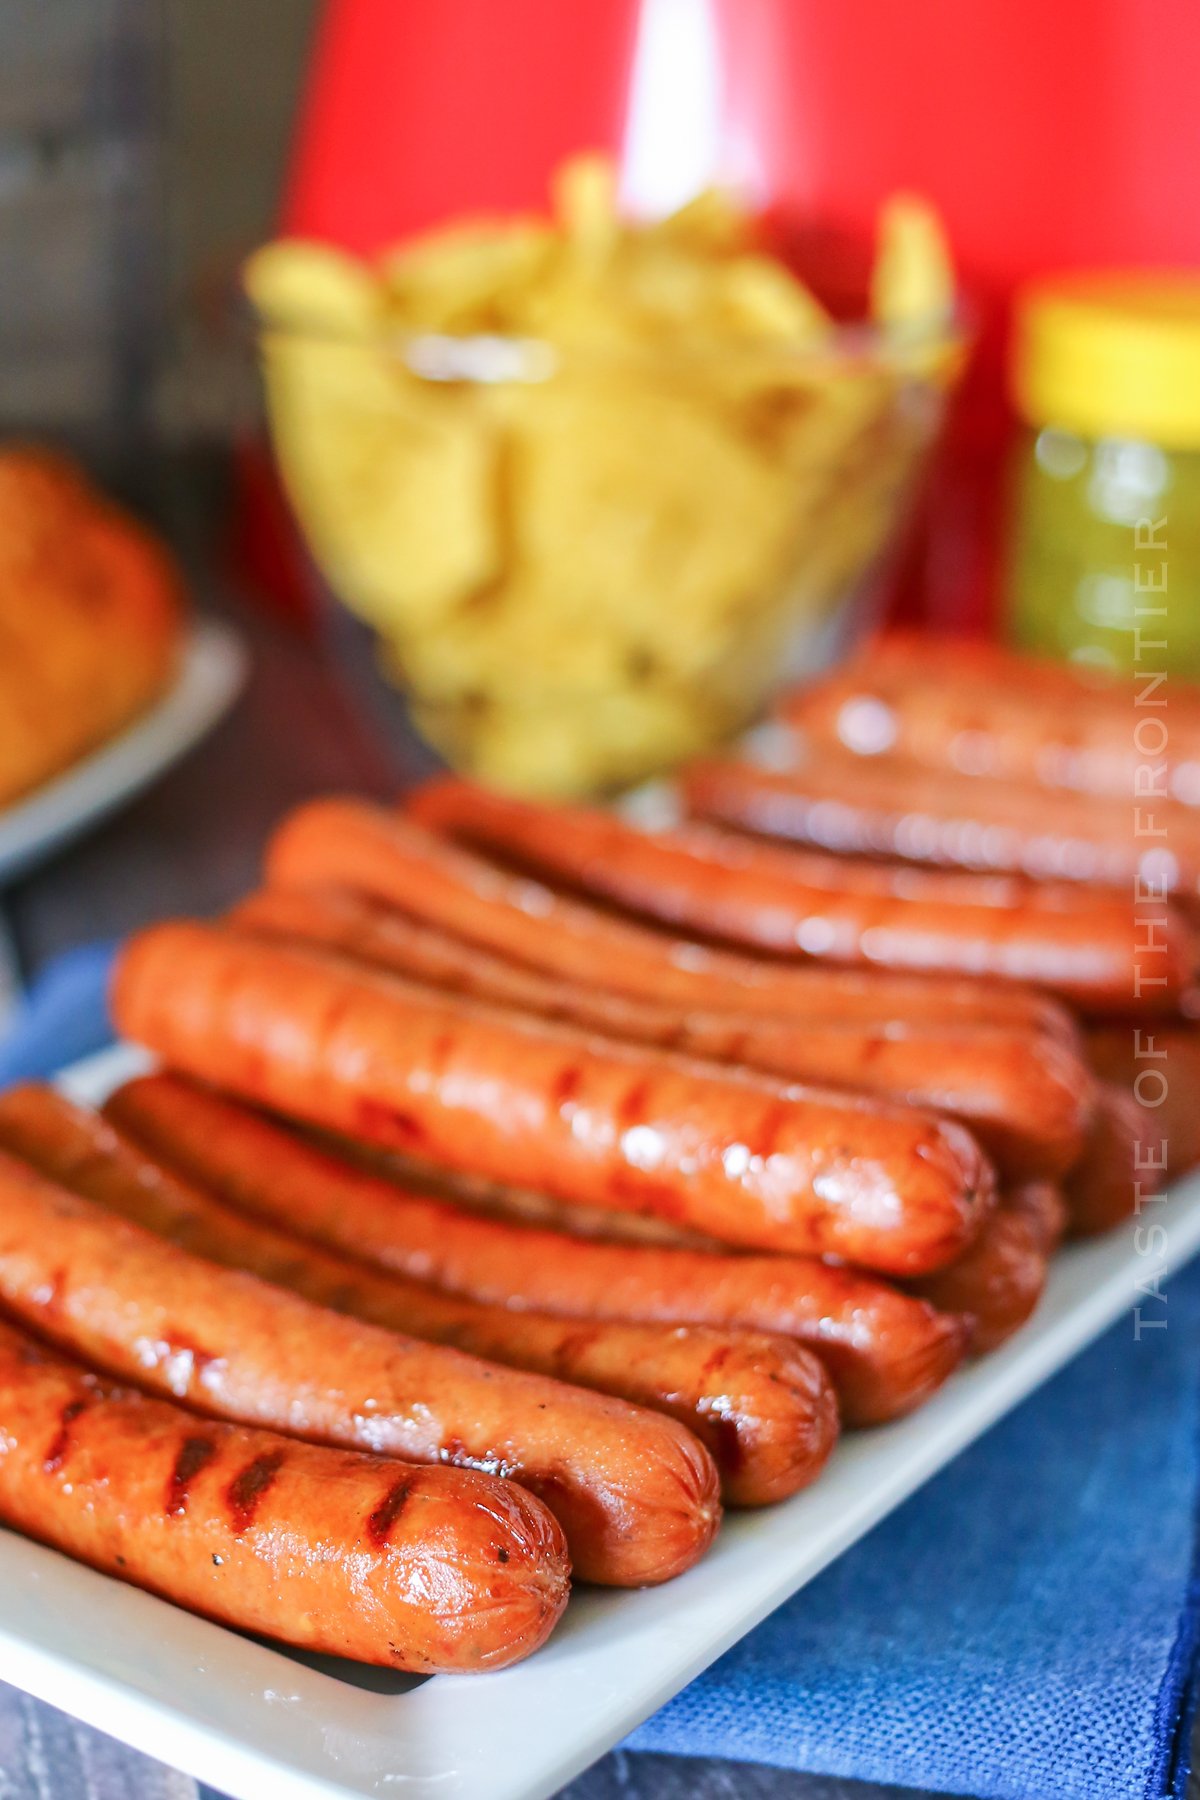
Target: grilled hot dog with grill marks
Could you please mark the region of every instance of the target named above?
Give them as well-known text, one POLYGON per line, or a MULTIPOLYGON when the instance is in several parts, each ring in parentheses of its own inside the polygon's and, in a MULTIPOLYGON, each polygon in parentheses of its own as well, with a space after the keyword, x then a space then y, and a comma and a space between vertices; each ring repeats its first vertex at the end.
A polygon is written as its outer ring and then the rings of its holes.
POLYGON ((175 1405, 123 1391, 0 1323, 0 1522, 94 1567, 220 1622, 313 1650, 420 1674, 499 1669, 534 1651, 548 1635, 568 1599, 568 1561, 562 1531, 545 1506, 518 1486, 466 1469, 406 1467, 381 1457, 319 1447, 261 1430, 201 1419, 175 1405))
POLYGON ((252 1276, 197 1257, 123 1221, 0 1151, 0 1304, 43 1336, 115 1375, 219 1417, 276 1428, 310 1441, 385 1453, 413 1463, 454 1463, 512 1477, 544 1499, 563 1525, 579 1576, 612 1585, 640 1585, 669 1578, 692 1564, 706 1549, 720 1520, 716 1471, 701 1445, 673 1420, 600 1395, 492 1364, 341 1316, 252 1276))
POLYGON ((384 901, 469 943, 584 986, 595 986, 670 1004, 799 1020, 815 1017, 876 1023, 888 1020, 988 1023, 1041 1030, 1075 1043, 1078 1033, 1063 1006, 1029 988, 961 977, 781 962, 689 942, 508 872, 398 813, 354 800, 330 799, 299 807, 278 829, 269 848, 267 874, 272 886, 307 889, 342 886, 384 901))
POLYGON ((121 953, 112 988, 112 1013, 124 1033, 156 1050, 170 1065, 306 1122, 484 1177, 620 1212, 646 1213, 745 1247, 833 1254, 885 1272, 917 1275, 949 1263, 971 1240, 994 1200, 994 1173, 971 1135, 953 1121, 853 1095, 795 1085, 658 1052, 440 994, 312 948, 271 943, 228 929, 178 923, 144 930, 121 953))
POLYGON ((442 1201, 404 1191, 391 1182, 329 1154, 260 1115, 174 1075, 150 1075, 129 1083, 110 1098, 104 1112, 157 1158, 241 1210, 389 1269, 492 1304, 537 1308, 585 1320, 606 1319, 758 1329, 800 1339, 819 1355, 834 1381, 846 1422, 869 1425, 902 1415, 922 1403, 961 1361, 968 1335, 964 1323, 877 1279, 808 1258, 735 1255, 600 1242, 468 1214, 442 1201))
POLYGON ((598 1031, 800 1081, 828 1083, 947 1113, 968 1126, 1008 1180, 1060 1175, 1079 1157, 1094 1097, 1094 1084, 1081 1057, 1057 1037, 1012 1027, 962 1023, 880 1022, 874 1025, 815 1018, 794 1021, 682 1008, 576 984, 521 966, 345 891, 276 890, 253 894, 230 914, 236 927, 284 941, 316 943, 418 981, 598 1031))
POLYGON ((191 1252, 294 1290, 317 1303, 379 1325, 670 1413, 703 1441, 719 1467, 724 1498, 733 1505, 759 1505, 780 1499, 810 1482, 823 1466, 837 1437, 836 1401, 822 1365, 813 1354, 790 1340, 757 1332, 719 1331, 708 1327, 592 1322, 484 1305, 333 1254, 248 1217, 169 1173, 107 1121, 76 1107, 51 1089, 31 1085, 0 1095, 0 1146, 65 1186, 191 1252))
MULTIPOLYGON (((1137 955, 1125 898, 1064 888, 1015 890, 1011 904, 972 904, 866 888, 852 866, 837 882, 835 859, 829 885, 817 885, 790 850, 700 824, 649 835, 609 812, 578 807, 548 808, 455 782, 438 783, 411 802, 422 818, 519 861, 542 875, 567 881, 591 895, 647 915, 666 925, 772 954, 1036 983, 1095 1010, 1129 1004, 1137 955)), ((696 764, 682 778, 688 803, 709 815, 717 811, 716 791, 734 789, 745 803, 737 823, 778 836, 804 838, 813 818, 804 777, 732 762, 696 764), (799 824, 789 831, 784 814, 798 796, 799 824), (761 795, 772 801, 770 818, 753 810, 761 795)), ((1195 952, 1184 920, 1172 914, 1165 928, 1165 952, 1155 955, 1155 973, 1166 978, 1153 992, 1153 1010, 1173 1004, 1190 977, 1195 952)), ((811 778, 821 782, 821 805, 838 805, 838 781, 822 766, 811 778)), ((879 852, 889 845, 863 842, 842 847, 879 852)), ((867 780, 856 759, 846 758, 851 777, 867 780)))

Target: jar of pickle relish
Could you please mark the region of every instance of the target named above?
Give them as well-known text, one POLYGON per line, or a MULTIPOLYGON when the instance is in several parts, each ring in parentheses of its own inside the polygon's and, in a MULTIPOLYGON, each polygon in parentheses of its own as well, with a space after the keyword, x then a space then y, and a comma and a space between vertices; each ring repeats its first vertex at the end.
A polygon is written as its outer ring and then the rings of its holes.
POLYGON ((1066 277, 1031 285, 1018 297, 1011 367, 1012 398, 1024 425, 1013 474, 1004 591, 1007 634, 1029 649, 1113 668, 1156 667, 1200 677, 1200 274, 1149 273, 1066 277))

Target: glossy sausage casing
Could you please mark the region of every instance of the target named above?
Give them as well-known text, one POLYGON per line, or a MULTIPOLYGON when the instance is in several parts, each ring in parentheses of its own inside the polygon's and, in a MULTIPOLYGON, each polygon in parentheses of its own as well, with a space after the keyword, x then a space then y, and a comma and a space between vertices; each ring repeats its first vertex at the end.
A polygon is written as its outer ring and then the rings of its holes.
MULTIPOLYGON (((802 845, 856 857, 898 857, 922 866, 923 880, 945 880, 940 870, 978 871, 973 877, 1020 876, 1035 882, 1126 890, 1138 875, 1195 900, 1200 879, 1200 813, 1156 797, 1140 804, 1152 830, 1136 832, 1133 792, 1119 800, 983 781, 970 775, 923 769, 896 758, 862 758, 826 748, 805 753, 797 749, 796 766, 782 770, 734 760, 699 763, 686 775, 684 785, 691 809, 705 818, 802 845)), ((1091 897, 1091 911, 1099 914, 1102 895, 1091 897)), ((795 853, 802 869, 807 852, 795 853)))
POLYGON ((990 1353, 1009 1338, 1032 1316, 1044 1289, 1054 1242, 1054 1216, 1060 1203, 1055 1189, 1044 1183, 1031 1183, 1002 1197, 1002 1205, 984 1227, 975 1243, 950 1267, 913 1284, 913 1290, 941 1310, 969 1315, 973 1322, 971 1349, 974 1354, 990 1353))
POLYGON ((886 1272, 920 1274, 948 1262, 971 1240, 994 1198, 994 1171, 967 1131, 951 1121, 847 1094, 804 1088, 596 1037, 483 1005, 473 1006, 316 950, 278 945, 219 928, 182 924, 151 928, 125 946, 111 991, 114 1017, 126 1034, 156 1050, 168 1064, 300 1120, 488 1178, 613 1210, 649 1214, 742 1246, 837 1255, 886 1272))
POLYGON ((1183 690, 1173 678, 1167 690, 1149 671, 1138 682, 1074 665, 1041 661, 988 644, 894 634, 875 643, 848 665, 783 696, 777 714, 815 743, 835 743, 864 758, 891 752, 929 768, 985 779, 1110 796, 1128 806, 1146 756, 1137 748, 1131 727, 1139 716, 1160 718, 1168 705, 1169 737, 1158 763, 1167 794, 1194 806, 1200 786, 1200 718, 1195 689, 1183 690))
POLYGON ((362 801, 330 799, 299 807, 278 829, 268 851, 268 880, 282 888, 348 888, 404 910, 473 945, 571 982, 692 1008, 797 1020, 815 1017, 876 1023, 887 1020, 988 1022, 1044 1031, 1073 1042, 1077 1033, 1064 1007, 1027 987, 944 975, 791 963, 723 950, 684 939, 553 891, 543 884, 508 872, 406 817, 362 801))
MULTIPOLYGON (((552 809, 456 783, 438 785, 428 798, 414 801, 421 814, 526 862, 540 874, 573 883, 589 894, 651 916, 666 925, 768 953, 1034 983, 1096 1008, 1126 1002, 1134 989, 1135 943, 1123 897, 1066 890, 1009 889, 979 905, 925 894, 920 884, 909 894, 895 879, 863 881, 863 866, 824 858, 822 879, 813 881, 809 857, 704 824, 649 835, 611 813, 577 807, 552 809)), ((776 836, 802 838, 813 816, 798 776, 731 762, 693 765, 681 782, 690 803, 709 816, 719 811, 715 792, 735 787, 744 816, 733 819, 732 806, 721 818, 776 836), (796 830, 786 828, 785 806, 799 810, 796 830), (753 810, 771 800, 770 816, 753 810)), ((1169 983, 1146 997, 1159 1010, 1180 992, 1190 973, 1193 946, 1182 920, 1172 916, 1166 925, 1167 953, 1155 962, 1169 983)), ((837 791, 822 767, 822 806, 837 807, 837 791)), ((847 759, 852 776, 863 777, 854 759, 847 759)), ((847 848, 881 849, 863 842, 847 848)))
POLYGON ((315 943, 406 977, 603 1033, 804 1082, 841 1086, 895 1102, 943 1112, 967 1125, 1008 1180, 1059 1175, 1078 1159, 1094 1100, 1094 1085, 1082 1056, 1059 1037, 1033 1029, 983 1023, 883 1020, 871 1025, 834 1018, 774 1019, 743 1013, 701 1011, 585 986, 526 968, 349 893, 276 889, 253 894, 230 915, 235 926, 280 940, 315 943))
POLYGON ((249 1110, 172 1075, 152 1075, 133 1081, 110 1097, 105 1113, 160 1159, 241 1210, 384 1267, 490 1304, 542 1309, 583 1320, 621 1320, 762 1330, 798 1339, 816 1352, 832 1376, 846 1422, 869 1425, 902 1415, 922 1403, 961 1361, 967 1334, 963 1322, 882 1281, 809 1258, 734 1255, 605 1243, 467 1214, 444 1202, 415 1194, 330 1154, 249 1110))
POLYGON ((816 1477, 836 1442, 838 1423, 833 1389, 818 1357, 790 1339, 760 1333, 575 1319, 481 1304, 322 1250, 240 1213, 169 1173, 101 1117, 81 1110, 48 1087, 28 1086, 0 1095, 0 1146, 60 1183, 202 1257, 251 1272, 328 1307, 388 1328, 667 1412, 693 1431, 714 1457, 721 1475, 723 1496, 732 1505, 761 1505, 784 1498, 816 1477))
POLYGON ((0 1522, 84 1562, 218 1621, 313 1650, 422 1674, 502 1668, 536 1649, 549 1633, 567 1601, 569 1568, 563 1534, 547 1508, 521 1488, 469 1470, 403 1467, 380 1457, 312 1446, 265 1431, 200 1419, 176 1406, 118 1389, 2 1324, 0 1328, 0 1522))
POLYGON ((450 1462, 512 1477, 544 1499, 565 1528, 575 1570, 583 1579, 637 1586, 676 1575, 706 1550, 720 1520, 716 1472, 707 1453, 676 1421, 601 1395, 488 1363, 338 1315, 264 1281, 193 1256, 94 1205, 0 1152, 0 1303, 43 1335, 113 1374, 217 1416, 268 1426, 317 1442, 369 1449, 417 1463, 450 1462))

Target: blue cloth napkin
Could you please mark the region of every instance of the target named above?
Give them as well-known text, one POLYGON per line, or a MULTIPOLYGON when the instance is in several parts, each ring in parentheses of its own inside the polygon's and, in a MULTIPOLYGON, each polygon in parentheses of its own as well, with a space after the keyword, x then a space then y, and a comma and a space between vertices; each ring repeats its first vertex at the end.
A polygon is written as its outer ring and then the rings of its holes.
POLYGON ((113 1036, 106 1003, 107 985, 116 946, 109 941, 78 946, 52 961, 35 977, 0 1036, 0 1086, 22 1079, 41 1078, 108 1045, 113 1036))
MULTIPOLYGON (((1167 1327, 1135 1339, 1127 1318, 968 1451, 628 1739, 629 1749, 749 1760, 795 1769, 1000 1800, 1148 1800, 1185 1793, 1200 1630, 1200 1274, 1200 1268, 1176 1275, 1168 1286, 1167 1327)), ((112 947, 93 946, 58 961, 36 983, 0 1053, 0 1081, 45 1072, 108 1041, 104 995, 112 947)))
POLYGON ((1192 1685, 1200 1604, 1196 1506, 1200 1489, 1200 1268, 1168 1282, 1167 1326, 1136 1341, 1127 1318, 972 1447, 634 1734, 629 1749, 721 1756, 996 1800, 1147 1800, 1184 1794, 1195 1693, 1192 1685))

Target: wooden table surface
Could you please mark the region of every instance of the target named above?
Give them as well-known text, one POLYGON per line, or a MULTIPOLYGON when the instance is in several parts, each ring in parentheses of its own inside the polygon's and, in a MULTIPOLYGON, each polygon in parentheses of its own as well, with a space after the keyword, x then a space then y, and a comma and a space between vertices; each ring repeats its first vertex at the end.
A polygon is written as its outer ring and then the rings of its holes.
MULTIPOLYGON (((122 814, 0 898, 0 906, 27 975, 60 950, 91 939, 116 936, 170 912, 216 911, 254 882, 265 837, 284 809, 311 794, 344 789, 383 796, 427 767, 427 758, 408 738, 379 730, 379 721, 320 652, 283 632, 255 627, 253 671, 247 693, 233 714, 201 749, 122 814)), ((13 1689, 0 1685, 0 1800, 211 1800, 209 1790, 13 1689)), ((613 1753, 564 1791, 566 1800, 923 1800, 914 1790, 880 1787, 726 1762, 613 1753)))

